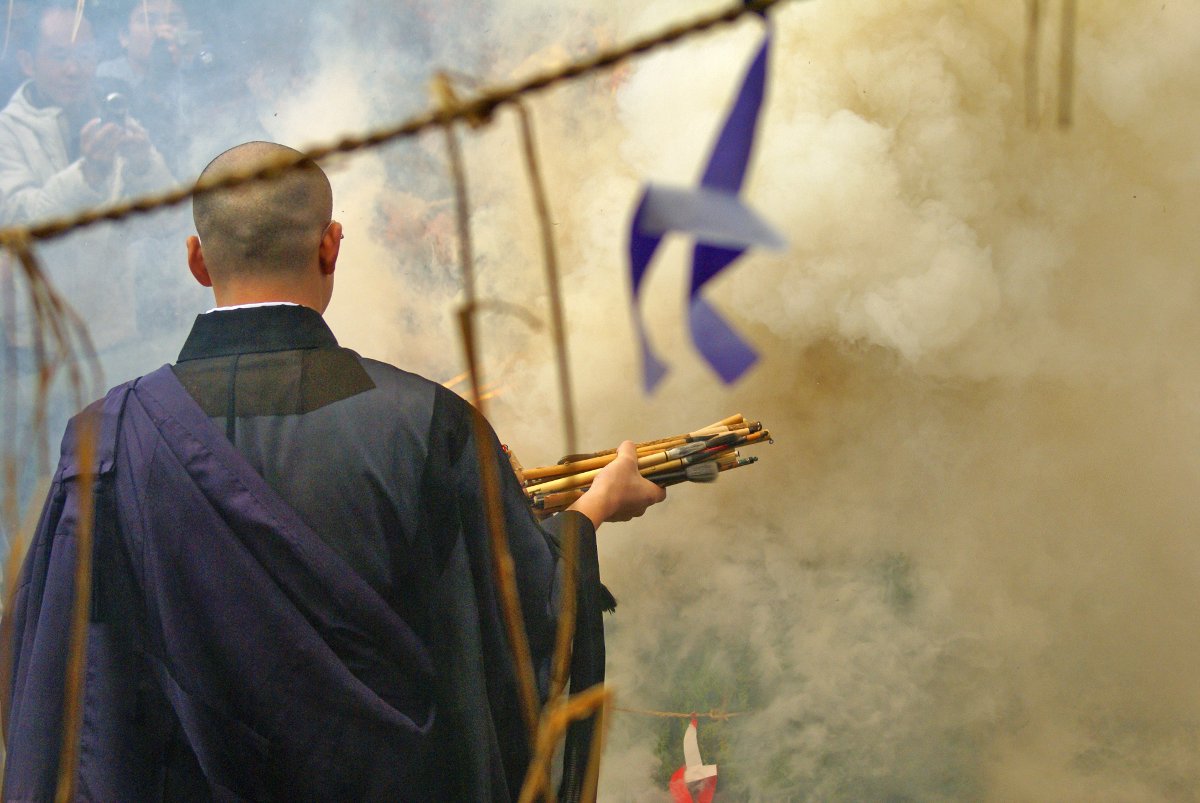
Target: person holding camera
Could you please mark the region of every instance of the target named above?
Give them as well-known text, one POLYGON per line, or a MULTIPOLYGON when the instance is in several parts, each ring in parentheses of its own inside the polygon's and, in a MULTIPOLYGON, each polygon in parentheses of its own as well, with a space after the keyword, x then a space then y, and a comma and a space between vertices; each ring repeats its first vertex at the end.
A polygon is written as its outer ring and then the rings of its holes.
MULTIPOLYGON (((175 182, 145 129, 128 115, 120 97, 104 96, 95 81, 97 47, 88 19, 76 20, 75 3, 44 5, 28 17, 18 45, 17 59, 26 78, 0 113, 0 225, 9 226, 47 219, 114 202, 118 199, 165 189, 175 182)), ((95 227, 38 250, 52 276, 69 301, 89 318, 95 345, 100 349, 130 340, 138 334, 127 304, 133 292, 133 270, 126 249, 110 227, 95 227)), ((10 343, 25 345, 19 338, 26 327, 8 319, 4 328, 10 343)))
POLYGON ((95 74, 102 85, 129 98, 129 111, 144 125, 174 176, 181 182, 192 181, 214 151, 223 150, 237 143, 266 136, 253 108, 243 76, 228 59, 217 59, 197 24, 203 21, 189 14, 188 4, 180 0, 131 0, 124 8, 117 39, 122 51, 120 56, 100 64, 95 74))
POLYGON ((108 90, 129 98, 130 110, 147 128, 175 178, 186 179, 187 141, 187 118, 191 91, 189 77, 197 55, 199 39, 197 33, 190 28, 188 16, 183 6, 174 0, 139 0, 131 5, 117 37, 124 54, 97 66, 97 79, 108 90))
POLYGON ((171 177, 144 128, 126 114, 116 97, 106 105, 95 84, 96 50, 91 28, 85 17, 75 31, 75 8, 51 4, 30 17, 27 34, 18 50, 18 60, 27 78, 0 114, 0 216, 5 224, 19 223, 108 202, 124 195, 161 188, 171 184, 171 177))

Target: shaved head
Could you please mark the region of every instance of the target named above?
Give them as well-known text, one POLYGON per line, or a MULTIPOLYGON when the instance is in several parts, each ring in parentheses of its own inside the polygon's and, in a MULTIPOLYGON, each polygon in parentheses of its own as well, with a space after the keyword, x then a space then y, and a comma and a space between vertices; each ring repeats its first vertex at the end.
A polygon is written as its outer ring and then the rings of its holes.
MULTIPOLYGON (((231 189, 204 194, 193 199, 194 222, 214 281, 258 277, 279 277, 292 273, 298 274, 316 262, 319 243, 332 218, 332 191, 325 173, 313 162, 305 161, 279 178, 268 181, 256 181, 231 189)), ((233 148, 216 157, 200 175, 205 180, 251 169, 282 155, 298 156, 299 152, 285 146, 266 142, 250 142, 233 148)))

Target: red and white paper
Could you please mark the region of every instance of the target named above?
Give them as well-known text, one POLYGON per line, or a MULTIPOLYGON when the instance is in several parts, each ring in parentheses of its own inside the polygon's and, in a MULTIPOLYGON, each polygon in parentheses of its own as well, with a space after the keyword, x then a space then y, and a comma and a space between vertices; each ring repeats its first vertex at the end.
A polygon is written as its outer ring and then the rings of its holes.
POLYGON ((717 784, 717 764, 709 765, 703 764, 698 744, 697 732, 697 719, 693 717, 683 737, 684 765, 678 768, 670 780, 669 787, 674 803, 709 803, 713 800, 717 784))

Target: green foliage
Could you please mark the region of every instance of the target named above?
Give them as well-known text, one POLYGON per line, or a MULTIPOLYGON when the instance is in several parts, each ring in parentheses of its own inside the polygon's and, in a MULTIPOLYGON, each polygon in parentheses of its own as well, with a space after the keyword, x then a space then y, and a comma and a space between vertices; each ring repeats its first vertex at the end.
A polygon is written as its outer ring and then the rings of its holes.
MULTIPOLYGON (((678 662, 670 687, 674 693, 669 699, 669 710, 702 714, 710 712, 750 712, 761 698, 752 653, 747 649, 725 643, 719 653, 699 650, 678 662)), ((719 765, 719 788, 727 797, 738 798, 732 791, 742 788, 742 774, 737 761, 728 761, 736 752, 734 748, 740 716, 722 720, 698 717, 698 743, 704 763, 719 765)), ((683 762, 682 742, 689 720, 680 718, 662 720, 655 749, 660 765, 654 781, 663 789, 667 787, 670 777, 683 762)))

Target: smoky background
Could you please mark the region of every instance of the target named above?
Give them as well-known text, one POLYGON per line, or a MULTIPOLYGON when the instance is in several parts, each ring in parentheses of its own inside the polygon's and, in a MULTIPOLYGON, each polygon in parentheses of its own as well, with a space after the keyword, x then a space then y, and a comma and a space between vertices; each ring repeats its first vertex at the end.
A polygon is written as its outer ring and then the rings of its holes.
MULTIPOLYGON (((761 463, 704 488, 679 486, 641 521, 602 529, 601 572, 621 604, 608 621, 608 677, 622 707, 742 713, 728 722, 700 722, 703 759, 720 765, 719 797, 742 800, 1193 800, 1200 797, 1200 727, 1197 455, 1200 437, 1195 209, 1200 209, 1200 18, 1193 2, 1096 0, 1078 7, 1073 126, 1055 127, 1058 2, 1043 3, 1037 126, 1026 123, 1026 2, 810 0, 778 8, 766 104, 744 197, 790 241, 785 253, 749 252, 706 292, 763 354, 742 382, 725 388, 697 357, 685 331, 686 240, 669 238, 650 274, 642 305, 652 339, 672 370, 653 397, 640 394, 623 248, 641 181, 693 184, 763 28, 751 20, 531 99, 564 279, 581 446, 596 449, 697 427, 736 411, 764 421, 778 442, 757 450, 761 463)), ((460 87, 509 79, 721 6, 680 0, 554 4, 536 0, 380 3, 340 0, 203 6, 214 54, 231 53, 265 135, 297 147, 398 120, 426 106, 432 69, 456 70, 460 87)), ((347 228, 329 322, 345 346, 443 381, 462 370, 453 310, 461 300, 451 197, 440 134, 329 162, 337 217, 347 228)), ((548 320, 537 230, 512 113, 501 110, 492 126, 464 134, 480 297, 518 304, 548 320)), ((487 410, 498 432, 527 466, 553 462, 564 452, 548 331, 500 311, 481 318, 485 379, 499 387, 487 410)), ((602 800, 661 801, 669 774, 682 762, 682 722, 615 712, 603 768, 602 800)), ((161 334, 100 354, 110 384, 173 359, 191 318, 183 313, 161 334)), ((160 282, 188 281, 181 242, 162 253, 160 282)), ((71 404, 57 401, 58 435, 71 404)))

